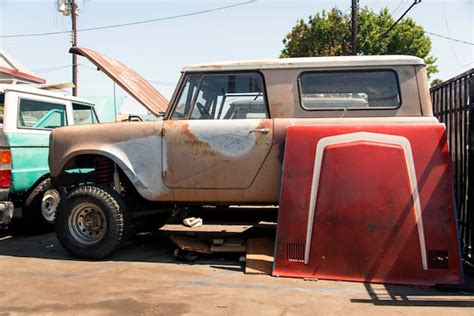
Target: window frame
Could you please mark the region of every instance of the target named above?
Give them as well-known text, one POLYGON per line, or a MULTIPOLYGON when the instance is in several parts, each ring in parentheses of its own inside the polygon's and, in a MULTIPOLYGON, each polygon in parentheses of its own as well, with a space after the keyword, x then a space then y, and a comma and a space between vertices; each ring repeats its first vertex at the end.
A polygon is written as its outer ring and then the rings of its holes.
MULTIPOLYGON (((193 112, 196 105, 196 101, 199 93, 199 90, 205 77, 241 74, 243 75, 248 74, 257 75, 261 80, 262 86, 263 98, 267 117, 263 119, 271 119, 271 115, 268 102, 267 92, 265 78, 261 72, 257 70, 243 70, 241 71, 234 71, 212 72, 191 72, 185 73, 184 79, 179 87, 179 91, 173 103, 172 108, 166 120, 178 121, 187 120, 191 120, 190 117, 193 112), (200 76, 195 96, 193 95, 189 112, 186 116, 180 119, 173 119, 172 117, 175 110, 178 105, 179 100, 184 89, 185 88, 188 77, 193 75, 198 75, 200 76)), ((205 119, 208 120, 220 121, 224 119, 205 119)))
POLYGON ((4 92, 0 92, 0 104, 3 109, 2 110, 1 116, 0 119, 0 125, 3 126, 4 122, 4 118, 5 102, 5 94, 4 92))
POLYGON ((35 127, 21 126, 19 123, 20 119, 21 105, 22 100, 23 100, 46 103, 59 106, 62 106, 64 109, 65 125, 58 126, 54 128, 68 126, 69 125, 67 108, 68 104, 64 103, 57 103, 48 101, 44 101, 32 98, 23 97, 19 97, 17 109, 16 128, 22 130, 26 130, 47 131, 51 131, 53 128, 39 128, 35 127))
MULTIPOLYGON (((190 73, 185 73, 182 80, 180 80, 178 90, 175 96, 173 96, 172 105, 170 108, 168 115, 166 119, 167 120, 177 121, 188 120, 189 118, 188 116, 184 116, 178 119, 174 119, 173 116, 174 113, 179 104, 180 99, 188 81, 189 77, 194 75, 199 77, 198 83, 196 87, 199 88, 199 87, 201 83, 203 73, 199 72, 188 72, 190 73)), ((191 101, 191 108, 189 112, 190 113, 192 112, 192 108, 195 96, 193 94, 191 101)))
POLYGON ((299 102, 299 104, 302 109, 306 111, 356 111, 379 110, 396 110, 400 108, 403 104, 403 97, 401 93, 400 84, 398 73, 395 69, 391 68, 375 68, 373 69, 360 69, 328 70, 306 70, 299 73, 297 79, 299 102), (303 101, 303 94, 302 90, 301 77, 306 74, 319 73, 323 74, 326 73, 346 73, 349 72, 357 73, 380 72, 390 72, 394 74, 396 79, 396 85, 399 98, 398 106, 392 107, 371 107, 369 102, 369 107, 332 107, 310 108, 305 107, 303 101))
MULTIPOLYGON (((74 107, 75 105, 84 106, 91 108, 95 121, 95 122, 89 123, 86 124, 94 124, 100 123, 97 114, 95 110, 95 106, 93 106, 89 104, 77 102, 71 102, 71 106, 73 117, 73 121, 74 119, 74 107)), ((74 120, 72 125, 78 125, 74 120)), ((70 125, 68 124, 67 124, 68 126, 70 125)), ((84 124, 82 125, 87 125, 85 124, 84 124)))

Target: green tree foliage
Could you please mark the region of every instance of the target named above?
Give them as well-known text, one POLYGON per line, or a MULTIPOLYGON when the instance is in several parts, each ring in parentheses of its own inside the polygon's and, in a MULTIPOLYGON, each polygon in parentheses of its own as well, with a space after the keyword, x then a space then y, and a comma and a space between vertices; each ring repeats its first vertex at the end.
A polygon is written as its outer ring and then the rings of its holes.
MULTIPOLYGON (((358 55, 377 55, 398 54, 411 55, 423 58, 427 66, 428 75, 438 72, 434 57, 429 55, 431 48, 431 40, 424 33, 423 27, 417 24, 410 18, 404 18, 386 35, 382 36, 395 21, 386 7, 377 13, 365 7, 358 11, 358 55)), ((323 11, 314 16, 310 16, 307 23, 301 18, 283 40, 284 48, 281 52, 280 57, 327 56, 351 55, 351 19, 349 14, 344 14, 339 10, 335 8, 329 11, 323 11)))
POLYGON ((438 78, 434 79, 433 79, 430 84, 431 89, 432 88, 437 86, 443 83, 443 80, 442 80, 438 78))

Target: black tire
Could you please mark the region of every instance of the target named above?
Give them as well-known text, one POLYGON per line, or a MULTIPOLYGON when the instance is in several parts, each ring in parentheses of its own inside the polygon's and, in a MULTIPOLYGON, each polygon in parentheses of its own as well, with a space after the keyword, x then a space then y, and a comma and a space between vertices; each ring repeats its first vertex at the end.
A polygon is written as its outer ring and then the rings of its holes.
POLYGON ((22 206, 22 216, 25 223, 28 227, 33 228, 52 228, 54 221, 54 212, 52 217, 48 219, 44 216, 43 217, 42 206, 43 198, 46 192, 50 191, 56 192, 59 199, 60 193, 53 189, 50 178, 46 178, 39 183, 28 195, 25 201, 22 206))
POLYGON ((61 201, 57 211, 55 225, 56 235, 61 245, 74 257, 84 259, 92 259, 96 260, 104 258, 109 255, 127 240, 130 226, 130 217, 122 198, 117 192, 109 188, 95 185, 84 185, 76 188, 69 192, 61 201))

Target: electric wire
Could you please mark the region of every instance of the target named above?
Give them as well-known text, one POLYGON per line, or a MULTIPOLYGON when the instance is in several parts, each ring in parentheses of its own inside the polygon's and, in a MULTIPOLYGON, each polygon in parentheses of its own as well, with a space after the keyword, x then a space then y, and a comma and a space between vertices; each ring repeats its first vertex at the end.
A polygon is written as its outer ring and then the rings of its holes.
POLYGON ((403 14, 399 17, 397 21, 390 26, 383 34, 379 36, 379 39, 382 39, 396 26, 411 9, 416 5, 422 2, 420 1, 422 0, 414 0, 414 1, 403 14))
POLYGON ((397 7, 393 10, 392 16, 393 16, 397 15, 401 8, 406 4, 408 0, 400 0, 397 7))
POLYGON ((449 40, 456 42, 457 42, 469 45, 474 45, 474 43, 469 42, 456 39, 452 38, 451 37, 438 34, 427 31, 424 31, 424 33, 434 36, 449 40))
MULTIPOLYGON (((156 22, 175 19, 204 14, 212 12, 224 10, 240 6, 251 4, 257 2, 257 0, 250 0, 247 1, 229 5, 212 8, 198 11, 165 17, 126 23, 87 28, 79 29, 78 28, 77 32, 82 32, 100 30, 115 28, 123 27, 156 22)), ((26 34, 22 34, 0 35, 0 38, 9 38, 32 37, 45 36, 63 34, 67 34, 71 31, 54 31, 56 32, 32 33, 26 34)))
MULTIPOLYGON (((448 36, 450 36, 450 32, 446 9, 445 4, 445 0, 443 0, 442 3, 444 20, 448 36)), ((457 54, 452 43, 452 41, 449 41, 449 45, 453 54, 458 65, 462 67, 466 66, 472 63, 473 62, 463 65, 460 62, 457 54)))
MULTIPOLYGON (((46 72, 64 69, 73 67, 71 66, 73 65, 62 65, 64 66, 50 67, 51 68, 34 69, 31 71, 40 73, 41 72, 46 72)), ((145 79, 149 82, 153 84, 161 85, 174 86, 176 85, 176 82, 166 81, 153 80, 145 79)), ((100 71, 99 69, 84 64, 78 63, 77 66, 82 67, 89 70, 96 71, 100 71)))

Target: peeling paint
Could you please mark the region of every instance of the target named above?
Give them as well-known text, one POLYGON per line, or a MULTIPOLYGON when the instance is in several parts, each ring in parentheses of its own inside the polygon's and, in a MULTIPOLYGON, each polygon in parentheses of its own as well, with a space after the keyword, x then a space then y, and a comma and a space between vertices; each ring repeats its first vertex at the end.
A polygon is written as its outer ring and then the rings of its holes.
POLYGON ((223 121, 217 121, 213 123, 213 128, 210 130, 208 126, 201 124, 197 124, 191 120, 189 123, 189 130, 198 140, 207 144, 216 152, 222 155, 233 157, 238 157, 249 153, 256 144, 256 134, 251 131, 257 129, 259 121, 251 120, 240 122, 237 126, 234 123, 229 129, 229 122, 223 121), (225 134, 221 132, 225 130, 225 134), (225 129, 222 127, 227 126, 225 129))
POLYGON ((124 167, 122 168, 142 196, 148 199, 152 200, 159 196, 169 193, 169 190, 163 181, 162 176, 162 141, 160 135, 155 135, 121 142, 113 144, 105 144, 100 147, 101 151, 110 153, 118 158, 118 164, 120 165, 119 161, 123 163, 124 167))

